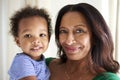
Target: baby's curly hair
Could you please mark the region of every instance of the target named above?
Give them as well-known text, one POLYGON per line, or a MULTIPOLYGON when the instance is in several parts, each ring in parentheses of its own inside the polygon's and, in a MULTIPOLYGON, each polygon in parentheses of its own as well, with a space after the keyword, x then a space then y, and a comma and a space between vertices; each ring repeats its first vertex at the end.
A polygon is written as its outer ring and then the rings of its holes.
POLYGON ((48 26, 48 30, 49 40, 50 38, 52 33, 51 20, 51 19, 48 13, 45 9, 39 9, 36 7, 32 7, 28 6, 24 8, 23 8, 15 13, 10 19, 10 27, 11 25, 10 29, 11 27, 10 32, 12 34, 14 38, 17 37, 18 37, 18 33, 19 29, 18 31, 19 24, 22 19, 31 17, 36 16, 38 16, 44 18, 46 21, 48 26))

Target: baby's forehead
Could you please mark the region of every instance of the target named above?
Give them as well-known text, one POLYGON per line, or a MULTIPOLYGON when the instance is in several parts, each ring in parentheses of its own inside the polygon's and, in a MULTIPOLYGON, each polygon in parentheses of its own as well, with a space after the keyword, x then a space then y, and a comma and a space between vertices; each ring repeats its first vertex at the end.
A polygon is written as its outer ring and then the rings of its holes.
POLYGON ((34 24, 38 23, 42 23, 40 24, 44 23, 42 24, 47 24, 47 22, 45 18, 37 16, 34 16, 30 17, 24 18, 20 20, 19 25, 22 24, 29 24, 36 23, 34 24))
POLYGON ((19 31, 23 30, 21 31, 25 30, 25 32, 28 31, 35 31, 33 30, 38 31, 36 30, 44 31, 48 30, 48 26, 46 20, 44 18, 35 16, 33 17, 25 18, 21 20, 19 24, 19 29, 18 27, 19 31))
POLYGON ((32 20, 44 19, 46 22, 46 19, 45 18, 41 16, 36 15, 34 16, 30 16, 21 18, 19 21, 25 20, 28 21, 26 20, 31 20, 34 21, 32 20))

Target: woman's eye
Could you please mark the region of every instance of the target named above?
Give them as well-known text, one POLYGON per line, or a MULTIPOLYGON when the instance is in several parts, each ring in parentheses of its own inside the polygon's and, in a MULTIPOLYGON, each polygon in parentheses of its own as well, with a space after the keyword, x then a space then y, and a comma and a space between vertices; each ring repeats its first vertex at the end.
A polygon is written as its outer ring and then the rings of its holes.
POLYGON ((59 32, 60 34, 65 33, 67 33, 67 31, 65 30, 60 30, 59 32))
POLYGON ((33 36, 29 34, 27 34, 23 36, 26 38, 29 38, 33 36))
POLYGON ((46 34, 42 34, 38 35, 41 37, 48 36, 46 34))
POLYGON ((85 31, 81 29, 79 29, 75 31, 77 32, 75 33, 84 33, 85 31))

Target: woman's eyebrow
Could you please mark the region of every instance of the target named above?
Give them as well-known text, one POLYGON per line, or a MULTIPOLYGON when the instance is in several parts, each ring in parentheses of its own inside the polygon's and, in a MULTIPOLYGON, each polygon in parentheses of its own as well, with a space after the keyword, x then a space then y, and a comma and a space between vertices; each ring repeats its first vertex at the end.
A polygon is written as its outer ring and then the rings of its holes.
POLYGON ((82 24, 84 23, 76 25, 73 27, 81 26, 85 27, 86 25, 87 24, 82 24))

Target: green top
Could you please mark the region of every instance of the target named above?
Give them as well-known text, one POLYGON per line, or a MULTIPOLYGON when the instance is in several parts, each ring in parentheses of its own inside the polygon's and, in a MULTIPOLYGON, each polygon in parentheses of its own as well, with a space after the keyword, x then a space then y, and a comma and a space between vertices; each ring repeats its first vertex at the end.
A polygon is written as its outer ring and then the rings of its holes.
MULTIPOLYGON (((92 80, 120 80, 120 79, 117 75, 117 74, 109 72, 105 72, 103 73, 98 75, 92 80)), ((50 62, 54 59, 56 58, 49 57, 51 58, 46 58, 46 62, 47 66, 48 66, 50 62)))
POLYGON ((103 73, 98 75, 92 80, 120 80, 120 79, 117 75, 117 74, 109 72, 105 72, 103 73))

